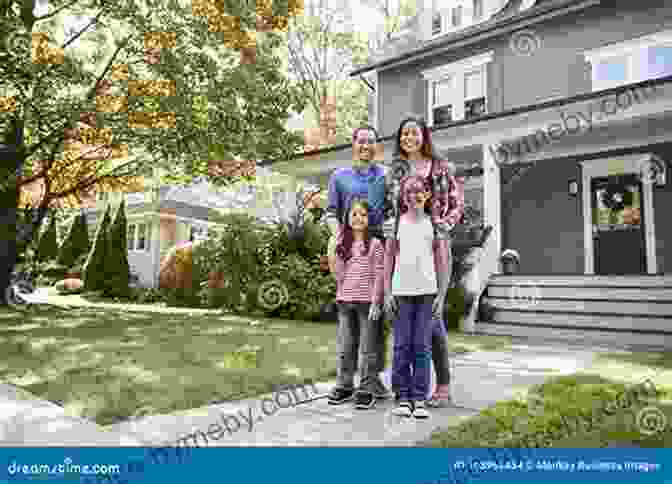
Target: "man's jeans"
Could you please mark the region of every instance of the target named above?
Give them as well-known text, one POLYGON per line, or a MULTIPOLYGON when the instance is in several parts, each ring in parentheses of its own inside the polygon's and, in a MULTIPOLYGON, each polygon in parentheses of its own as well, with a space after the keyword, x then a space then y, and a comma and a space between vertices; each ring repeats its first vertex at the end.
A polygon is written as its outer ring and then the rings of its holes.
POLYGON ((392 380, 393 384, 398 390, 400 401, 422 401, 426 400, 430 390, 431 376, 431 345, 433 328, 436 322, 432 317, 432 304, 436 295, 420 295, 416 296, 398 296, 399 316, 394 325, 394 359, 392 380))
POLYGON ((370 303, 358 303, 338 302, 338 321, 339 319, 337 342, 338 361, 337 366, 337 386, 344 388, 354 388, 354 378, 360 351, 362 360, 361 367, 361 373, 360 389, 374 393, 377 388, 373 385, 378 377, 378 348, 379 344, 378 327, 381 323, 368 320, 370 303))

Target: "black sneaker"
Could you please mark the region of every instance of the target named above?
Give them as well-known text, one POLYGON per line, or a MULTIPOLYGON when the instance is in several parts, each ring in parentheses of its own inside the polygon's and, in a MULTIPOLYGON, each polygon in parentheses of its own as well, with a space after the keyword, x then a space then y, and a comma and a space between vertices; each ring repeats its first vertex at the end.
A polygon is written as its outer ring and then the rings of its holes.
POLYGON ((340 387, 334 387, 331 391, 328 396, 328 400, 329 404, 336 405, 342 404, 349 401, 353 399, 354 395, 354 389, 348 389, 340 387))
POLYGON ((372 389, 374 395, 376 399, 386 400, 392 397, 392 393, 383 383, 378 376, 373 382, 373 391, 372 389))
POLYGON ((372 393, 363 391, 358 391, 355 395, 355 408, 360 409, 369 409, 373 408, 376 402, 376 399, 372 393))

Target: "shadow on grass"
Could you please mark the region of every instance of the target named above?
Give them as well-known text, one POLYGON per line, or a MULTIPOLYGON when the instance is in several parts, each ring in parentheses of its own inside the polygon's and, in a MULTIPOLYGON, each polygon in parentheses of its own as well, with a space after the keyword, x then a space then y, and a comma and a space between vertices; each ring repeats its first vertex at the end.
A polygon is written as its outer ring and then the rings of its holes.
POLYGON ((198 314, 154 313, 83 307, 67 308, 45 305, 0 311, 0 352, 4 357, 0 364, 0 380, 31 392, 38 398, 62 402, 68 414, 92 419, 103 426, 131 417, 175 412, 224 401, 254 396, 272 391, 275 385, 326 380, 335 374, 336 333, 333 326, 305 322, 262 320, 217 314, 198 314))
POLYGON ((435 433, 421 446, 454 448, 483 447, 566 447, 595 448, 613 446, 654 447, 669 447, 672 443, 672 391, 668 388, 658 388, 656 396, 633 391, 633 386, 594 374, 586 373, 549 378, 543 385, 533 387, 523 398, 500 402, 455 426, 435 433), (653 407, 657 408, 658 424, 642 416, 653 407), (649 409, 640 413, 645 408, 649 409))

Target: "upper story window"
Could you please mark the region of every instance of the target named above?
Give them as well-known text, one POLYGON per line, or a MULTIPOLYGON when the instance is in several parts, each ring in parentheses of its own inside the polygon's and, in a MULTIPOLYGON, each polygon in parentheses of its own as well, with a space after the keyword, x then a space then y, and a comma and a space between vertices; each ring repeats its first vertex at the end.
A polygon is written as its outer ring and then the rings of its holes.
POLYGON ((585 57, 591 64, 593 92, 656 78, 672 75, 672 31, 665 31, 593 50, 585 53, 585 57))
POLYGON ((190 230, 190 234, 189 241, 192 242, 206 239, 208 231, 207 226, 191 225, 190 230))
POLYGON ((428 81, 428 95, 427 118, 430 126, 437 126, 455 121, 472 118, 484 115, 487 110, 487 66, 492 60, 492 51, 487 53, 458 62, 422 72, 423 77, 428 81))
POLYGON ((433 0, 432 29, 432 36, 437 36, 467 27, 483 19, 483 0, 433 0))
POLYGON ((146 223, 141 223, 137 224, 128 224, 127 229, 127 249, 130 251, 149 251, 150 247, 149 240, 149 225, 146 223))

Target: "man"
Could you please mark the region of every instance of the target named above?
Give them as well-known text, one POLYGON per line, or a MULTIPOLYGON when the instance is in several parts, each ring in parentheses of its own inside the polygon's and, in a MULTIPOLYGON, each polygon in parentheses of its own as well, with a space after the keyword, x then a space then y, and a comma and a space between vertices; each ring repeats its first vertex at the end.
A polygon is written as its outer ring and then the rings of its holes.
MULTIPOLYGON (((379 148, 377 131, 372 126, 364 126, 354 130, 353 137, 353 162, 352 167, 336 170, 332 175, 329 182, 328 201, 326 221, 331 230, 331 235, 328 247, 328 259, 331 272, 335 274, 336 248, 341 228, 347 221, 347 211, 353 198, 363 198, 367 200, 369 205, 369 232, 372 237, 383 238, 382 226, 384 213, 385 193, 385 171, 382 165, 373 162, 379 148)), ((378 373, 382 372, 385 367, 385 343, 383 319, 376 325, 378 345, 378 373)), ((373 395, 379 399, 389 398, 391 394, 378 377, 375 383, 376 390, 373 395)))

